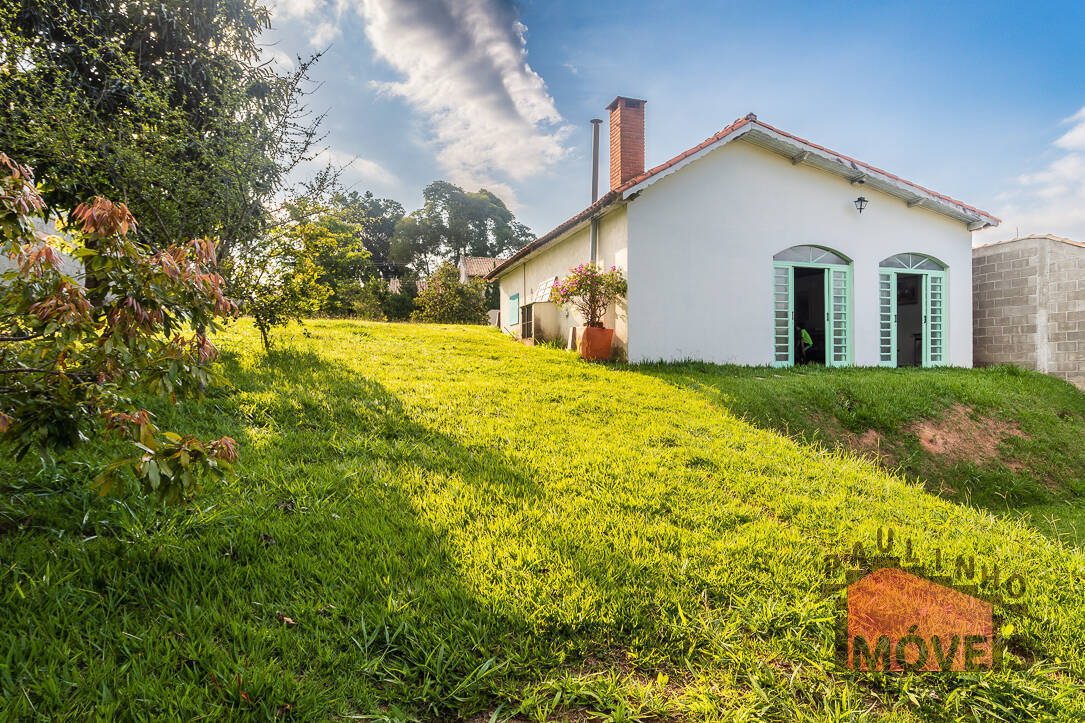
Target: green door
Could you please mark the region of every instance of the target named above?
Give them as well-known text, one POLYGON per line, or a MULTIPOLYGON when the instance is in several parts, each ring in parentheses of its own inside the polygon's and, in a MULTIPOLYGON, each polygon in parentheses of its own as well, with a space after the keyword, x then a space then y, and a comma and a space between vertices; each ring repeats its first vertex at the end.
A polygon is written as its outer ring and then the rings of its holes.
POLYGON ((795 360, 795 267, 824 269, 825 330, 826 366, 845 366, 852 363, 850 311, 851 267, 843 259, 832 252, 816 247, 792 247, 788 252, 809 249, 811 260, 788 261, 776 260, 773 265, 773 366, 778 367, 792 366, 795 360), (839 263, 818 263, 824 260, 839 261, 839 263))
POLYGON ((826 340, 826 366, 848 366, 851 362, 850 317, 850 267, 833 266, 826 269, 825 276, 826 340))
POLYGON ((886 367, 897 367, 896 345, 897 335, 897 315, 896 272, 882 270, 879 274, 879 329, 880 333, 879 344, 879 365, 886 367))
POLYGON ((898 274, 918 275, 922 277, 922 317, 921 321, 922 351, 920 362, 923 367, 946 365, 947 324, 946 315, 946 295, 947 273, 938 261, 925 256, 909 253, 895 256, 883 262, 879 272, 879 366, 894 367, 898 365, 897 351, 898 317, 897 298, 898 274))
POLYGON ((932 272, 925 273, 924 283, 923 366, 944 366, 946 357, 945 312, 945 291, 946 283, 944 271, 932 272))
POLYGON ((791 366, 794 362, 794 321, 794 280, 793 265, 781 263, 774 263, 774 367, 781 367, 791 366))

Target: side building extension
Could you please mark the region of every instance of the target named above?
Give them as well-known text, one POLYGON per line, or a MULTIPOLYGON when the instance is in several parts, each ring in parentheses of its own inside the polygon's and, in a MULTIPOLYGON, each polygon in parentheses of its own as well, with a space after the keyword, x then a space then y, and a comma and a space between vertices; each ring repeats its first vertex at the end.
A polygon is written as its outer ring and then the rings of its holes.
POLYGON ((1060 377, 1085 390, 1085 244, 1053 235, 1033 235, 976 247, 973 251, 974 356, 976 365, 1011 363, 1060 377))

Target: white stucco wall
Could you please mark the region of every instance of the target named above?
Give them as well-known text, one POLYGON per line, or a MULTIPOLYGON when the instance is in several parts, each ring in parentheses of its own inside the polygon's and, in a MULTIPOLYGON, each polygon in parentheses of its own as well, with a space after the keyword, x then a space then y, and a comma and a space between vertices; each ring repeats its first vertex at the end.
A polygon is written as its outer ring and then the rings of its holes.
MULTIPOLYGON (((582 228, 557 241, 500 277, 501 311, 501 326, 508 331, 508 299, 513 294, 519 294, 521 303, 532 297, 541 284, 556 277, 563 278, 568 274, 569 269, 590 260, 590 226, 586 224, 582 228)), ((616 206, 600 219, 596 261, 605 267, 616 266, 627 272, 627 240, 626 214, 624 206, 616 206)), ((628 337, 627 315, 624 305, 610 310, 605 321, 606 325, 615 328, 615 344, 624 352, 628 337)), ((570 328, 584 322, 574 310, 559 309, 558 316, 561 339, 566 339, 570 328)))
POLYGON ((964 224, 921 208, 907 208, 906 202, 809 166, 793 165, 790 159, 737 139, 650 186, 628 204, 629 361, 698 359, 712 362, 760 365, 773 363, 772 255, 791 246, 807 244, 831 248, 852 259, 852 360, 857 366, 878 364, 878 267, 881 260, 900 252, 931 254, 948 266, 948 364, 964 366, 972 365, 971 236, 964 224), (869 198, 868 208, 860 215, 852 202, 859 194, 869 198))

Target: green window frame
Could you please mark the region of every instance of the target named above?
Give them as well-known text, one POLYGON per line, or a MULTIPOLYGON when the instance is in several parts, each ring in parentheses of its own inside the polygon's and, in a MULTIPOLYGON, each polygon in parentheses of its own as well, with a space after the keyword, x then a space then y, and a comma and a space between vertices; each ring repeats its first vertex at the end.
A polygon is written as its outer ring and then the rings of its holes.
POLYGON ((926 312, 924 320, 924 365, 930 367, 945 366, 946 362, 947 327, 946 318, 946 271, 930 271, 925 276, 925 288, 926 312))
POLYGON ((879 366, 888 367, 896 367, 897 363, 896 353, 897 341, 897 313, 896 272, 881 269, 878 276, 879 280, 878 296, 879 300, 879 366))
POLYGON ((520 324, 519 313, 519 293, 513 294, 508 297, 509 306, 508 311, 508 325, 512 326, 520 324))
POLYGON ((947 267, 936 259, 927 255, 909 252, 898 254, 883 260, 879 266, 878 282, 879 314, 879 366, 897 368, 897 274, 918 275, 922 277, 923 299, 922 324, 923 344, 921 365, 927 368, 947 365, 948 331, 947 305, 948 277, 947 267))
POLYGON ((796 267, 825 269, 826 349, 826 366, 840 367, 852 365, 852 272, 850 260, 837 252, 818 246, 802 245, 788 248, 774 255, 773 272, 773 366, 786 367, 794 365, 795 358, 794 339, 794 271, 796 267))

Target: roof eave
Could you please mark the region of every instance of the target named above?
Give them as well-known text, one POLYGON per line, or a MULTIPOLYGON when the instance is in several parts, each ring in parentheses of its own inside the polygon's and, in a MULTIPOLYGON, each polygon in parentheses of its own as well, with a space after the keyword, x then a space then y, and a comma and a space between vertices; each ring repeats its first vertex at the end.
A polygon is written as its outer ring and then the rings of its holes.
POLYGON ((747 141, 790 158, 797 164, 804 164, 833 173, 853 183, 861 182, 866 186, 900 199, 910 207, 921 207, 964 223, 970 231, 996 226, 1000 223, 999 219, 985 212, 868 165, 782 132, 757 120, 754 130, 745 137, 747 141))
POLYGON ((872 167, 792 136, 756 120, 751 120, 676 162, 666 166, 657 172, 651 172, 642 180, 623 189, 623 198, 629 199, 653 184, 730 142, 740 138, 790 159, 795 165, 806 164, 838 175, 853 183, 860 181, 871 188, 901 199, 911 207, 919 206, 966 224, 969 232, 999 225, 1000 220, 986 213, 872 167))
POLYGON ((484 278, 488 281, 492 281, 516 268, 521 264, 547 247, 567 237, 580 229, 594 218, 603 215, 610 206, 616 202, 622 200, 620 194, 614 191, 610 191, 593 204, 547 233, 525 246, 492 270, 484 278))
POLYGON ((668 161, 645 172, 605 195, 594 204, 528 245, 497 266, 484 277, 491 281, 513 269, 544 248, 575 231, 616 201, 628 201, 651 185, 734 140, 743 139, 791 159, 794 165, 805 164, 836 174, 854 183, 861 181, 872 188, 902 200, 910 207, 918 206, 965 224, 970 232, 998 226, 1002 221, 988 213, 900 178, 882 170, 792 135, 761 122, 751 113, 735 122, 711 138, 668 161))

